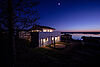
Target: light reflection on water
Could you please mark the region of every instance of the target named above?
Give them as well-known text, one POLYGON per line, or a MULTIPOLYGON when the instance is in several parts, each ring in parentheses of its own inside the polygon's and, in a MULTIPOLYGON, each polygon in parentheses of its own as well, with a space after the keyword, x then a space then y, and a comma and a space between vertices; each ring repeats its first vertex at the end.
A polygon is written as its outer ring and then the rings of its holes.
POLYGON ((86 36, 91 37, 89 36, 94 37, 100 37, 100 34, 71 34, 73 39, 77 40, 81 40, 82 35, 83 36, 86 36))

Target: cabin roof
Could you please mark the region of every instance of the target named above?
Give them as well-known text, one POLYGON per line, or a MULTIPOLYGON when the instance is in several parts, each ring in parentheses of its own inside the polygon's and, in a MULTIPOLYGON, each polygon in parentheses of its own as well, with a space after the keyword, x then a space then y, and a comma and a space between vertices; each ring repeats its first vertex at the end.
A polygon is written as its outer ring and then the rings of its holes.
POLYGON ((35 25, 30 29, 33 30, 39 30, 46 29, 50 29, 54 30, 56 29, 46 26, 35 25))

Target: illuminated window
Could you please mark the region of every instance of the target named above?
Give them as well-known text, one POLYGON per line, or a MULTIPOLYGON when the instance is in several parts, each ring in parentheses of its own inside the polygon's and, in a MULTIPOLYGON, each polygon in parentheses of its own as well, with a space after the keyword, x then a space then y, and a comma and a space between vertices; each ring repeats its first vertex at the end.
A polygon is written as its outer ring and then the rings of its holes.
POLYGON ((34 32, 34 30, 31 31, 34 32))
POLYGON ((58 36, 58 40, 60 40, 60 36, 58 36))
POLYGON ((55 37, 55 41, 57 41, 57 39, 59 38, 55 37))
POLYGON ((43 44, 42 41, 43 43, 43 39, 41 39, 41 44, 43 44))
POLYGON ((44 44, 46 41, 44 38, 43 40, 44 44))
POLYGON ((48 38, 46 38, 46 41, 48 41, 48 38))
POLYGON ((43 44, 43 45, 48 43, 48 38, 43 38, 45 39, 41 39, 41 44, 43 44))
POLYGON ((36 30, 36 32, 39 32, 39 30, 36 30))
POLYGON ((32 30, 32 32, 41 32, 41 30, 32 30))
POLYGON ((47 32, 48 31, 44 29, 43 32, 47 32))
POLYGON ((51 32, 53 32, 53 30, 48 30, 51 32))
POLYGON ((52 37, 52 40, 54 40, 54 37, 52 37))
POLYGON ((51 29, 43 29, 43 32, 53 32, 53 30, 51 29))

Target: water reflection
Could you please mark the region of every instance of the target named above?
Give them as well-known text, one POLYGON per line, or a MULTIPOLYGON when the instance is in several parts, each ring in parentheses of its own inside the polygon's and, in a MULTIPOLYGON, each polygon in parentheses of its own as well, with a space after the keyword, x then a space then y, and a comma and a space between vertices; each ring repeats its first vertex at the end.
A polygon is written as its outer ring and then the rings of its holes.
POLYGON ((82 35, 83 36, 94 37, 100 37, 100 34, 71 34, 73 39, 77 40, 81 40, 82 35))

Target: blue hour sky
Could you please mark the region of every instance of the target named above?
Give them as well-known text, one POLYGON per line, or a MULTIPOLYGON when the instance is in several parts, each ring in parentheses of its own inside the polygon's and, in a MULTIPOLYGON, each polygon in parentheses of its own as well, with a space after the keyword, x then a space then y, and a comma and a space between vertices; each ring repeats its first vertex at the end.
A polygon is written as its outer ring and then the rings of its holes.
POLYGON ((72 32, 100 32, 100 0, 40 0, 40 4, 37 6, 39 10, 40 16, 40 20, 38 21, 40 24, 41 25, 48 26, 56 28, 57 31, 72 32), (60 3, 60 5, 57 4, 60 3))

